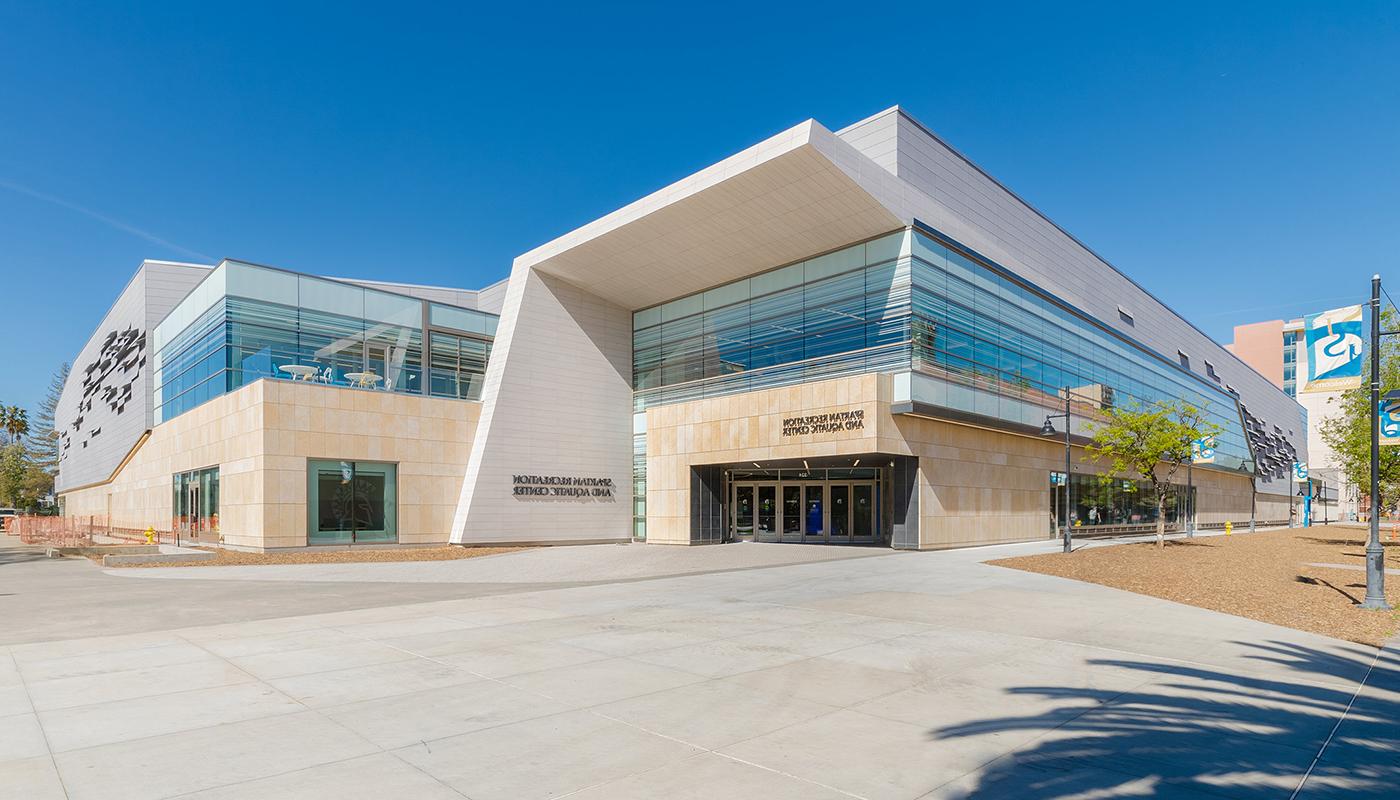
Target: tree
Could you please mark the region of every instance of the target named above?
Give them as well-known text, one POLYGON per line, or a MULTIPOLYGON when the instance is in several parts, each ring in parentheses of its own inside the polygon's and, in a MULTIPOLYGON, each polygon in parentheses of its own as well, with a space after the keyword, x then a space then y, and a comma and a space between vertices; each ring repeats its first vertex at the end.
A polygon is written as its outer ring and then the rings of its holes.
MULTIPOLYGON (((1360 387, 1343 391, 1339 397, 1327 401, 1339 405, 1339 412, 1325 417, 1318 428, 1323 441, 1332 452, 1334 465, 1342 471, 1345 480, 1369 495, 1370 477, 1371 416, 1369 385, 1364 381, 1360 387)), ((1378 506, 1384 510, 1400 498, 1400 446, 1381 447, 1378 466, 1379 486, 1378 506)), ((1400 337, 1386 337, 1382 339, 1380 366, 1381 395, 1400 387, 1400 337)), ((1394 308, 1382 311, 1381 326, 1383 330, 1393 330, 1398 322, 1394 308)), ((1369 374, 1370 350, 1368 342, 1364 363, 1369 374)))
POLYGON ((0 426, 8 435, 10 444, 17 444, 24 435, 28 433, 29 427, 26 411, 18 406, 11 405, 0 410, 0 426))
POLYGON ((1197 440, 1218 435, 1221 428, 1208 420, 1203 409, 1181 400, 1157 401, 1146 407, 1136 404, 1105 409, 1102 421, 1090 424, 1092 440, 1085 450, 1095 460, 1109 460, 1110 472, 1102 476, 1102 481, 1111 482, 1118 475, 1131 475, 1146 480, 1151 486, 1157 510, 1157 544, 1164 547, 1166 502, 1177 470, 1192 457, 1192 443, 1197 440))
POLYGON ((0 505, 8 507, 19 508, 31 505, 25 491, 25 483, 27 475, 27 463, 22 445, 16 442, 5 445, 0 451, 0 505))
POLYGON ((49 476, 51 484, 58 471, 60 441, 56 423, 57 406, 70 370, 70 363, 64 362, 52 376, 48 390, 36 413, 27 442, 29 458, 31 462, 49 476))

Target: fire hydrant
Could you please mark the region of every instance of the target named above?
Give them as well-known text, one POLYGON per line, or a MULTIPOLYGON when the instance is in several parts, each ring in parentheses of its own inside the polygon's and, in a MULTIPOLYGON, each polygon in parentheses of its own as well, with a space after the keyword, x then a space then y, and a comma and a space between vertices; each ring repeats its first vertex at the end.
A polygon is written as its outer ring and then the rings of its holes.
POLYGON ((153 526, 148 526, 145 532, 146 544, 154 544, 155 532, 153 526))
POLYGON ((1225 522, 1225 532, 1226 536, 1231 535, 1233 527, 1233 523, 1230 521, 1225 522))

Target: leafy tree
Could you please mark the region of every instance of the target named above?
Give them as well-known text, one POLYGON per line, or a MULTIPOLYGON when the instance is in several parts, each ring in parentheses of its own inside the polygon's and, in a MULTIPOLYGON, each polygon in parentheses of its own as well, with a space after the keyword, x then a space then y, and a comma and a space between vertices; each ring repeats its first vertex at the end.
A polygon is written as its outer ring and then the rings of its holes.
POLYGON ((22 444, 15 442, 0 448, 0 505, 17 508, 32 506, 25 490, 25 483, 27 475, 27 461, 22 444))
MULTIPOLYGON (((1333 463, 1343 474, 1346 481, 1369 495, 1370 477, 1371 416, 1369 384, 1363 380, 1362 386, 1342 392, 1339 397, 1329 399, 1328 403, 1339 405, 1339 411, 1322 420, 1319 430, 1322 440, 1333 453, 1333 463)), ((1378 505, 1383 509, 1390 507, 1400 496, 1400 446, 1381 446, 1378 466, 1379 488, 1378 505)), ((1381 395, 1400 387, 1400 337, 1383 337, 1381 346, 1380 373, 1381 395)), ((1399 321, 1394 308, 1382 311, 1381 326, 1383 330, 1393 330, 1399 321)), ((1370 349, 1368 341, 1363 363, 1365 374, 1369 378, 1370 349)))
POLYGON ((1166 503, 1174 477, 1180 467, 1191 459, 1193 441, 1218 435, 1222 429, 1207 418, 1204 410, 1182 400, 1157 401, 1146 407, 1135 404, 1104 409, 1102 420, 1091 424, 1092 441, 1085 450, 1095 460, 1108 460, 1111 470, 1101 478, 1106 482, 1114 481, 1116 475, 1131 475, 1146 480, 1151 486, 1157 510, 1157 542, 1159 547, 1164 545, 1166 503))
POLYGON ((64 362, 52 376, 48 390, 35 415, 27 441, 29 458, 33 465, 49 476, 50 488, 58 470, 60 440, 56 424, 57 405, 70 371, 70 363, 64 362))
POLYGON ((18 444, 20 440, 30 430, 26 411, 18 406, 11 405, 0 409, 0 426, 8 435, 10 444, 18 444))

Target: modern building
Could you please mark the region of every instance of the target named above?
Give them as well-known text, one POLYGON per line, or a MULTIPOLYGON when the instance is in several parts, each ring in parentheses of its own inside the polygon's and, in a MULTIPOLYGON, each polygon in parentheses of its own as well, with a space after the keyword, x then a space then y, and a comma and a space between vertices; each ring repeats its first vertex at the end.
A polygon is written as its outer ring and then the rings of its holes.
POLYGON ((66 513, 100 515, 120 527, 179 526, 229 546, 257 549, 352 543, 566 543, 641 540, 662 544, 700 544, 743 539, 924 549, 1039 539, 1054 535, 1064 486, 1065 440, 1040 435, 1048 416, 1069 410, 1072 441, 1069 512, 1079 526, 1121 529, 1155 522, 1144 488, 1083 456, 1089 425, 1110 406, 1182 397, 1202 407, 1222 430, 1212 460, 1181 472, 1167 517, 1177 525, 1192 496, 1198 525, 1288 520, 1291 465, 1307 454, 1307 420, 1293 399, 896 107, 834 132, 811 119, 520 256, 506 281, 478 292, 331 280, 228 261, 215 268, 147 262, 84 350, 60 408, 67 446, 58 484, 66 513))
POLYGON ((1327 388, 1299 391, 1300 385, 1306 388, 1310 357, 1305 342, 1305 317, 1288 320, 1271 320, 1234 326, 1233 341, 1224 346, 1301 404, 1308 420, 1307 444, 1309 480, 1307 486, 1293 486, 1295 497, 1302 491, 1312 495, 1311 519, 1318 522, 1340 519, 1357 520, 1362 490, 1348 480, 1321 435, 1322 424, 1340 412, 1341 391, 1327 388))

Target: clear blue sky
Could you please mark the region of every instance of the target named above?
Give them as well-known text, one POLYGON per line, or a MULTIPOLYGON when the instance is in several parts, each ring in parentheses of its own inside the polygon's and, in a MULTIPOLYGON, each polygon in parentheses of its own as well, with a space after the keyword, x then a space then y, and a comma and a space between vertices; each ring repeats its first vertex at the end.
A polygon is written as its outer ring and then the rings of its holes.
POLYGON ((506 276, 512 257, 810 116, 834 129, 897 103, 1217 339, 1228 340, 1232 323, 1290 316, 1363 298, 1375 270, 1400 281, 1400 3, 1164 3, 1151 10, 1121 4, 822 3, 576 4, 498 3, 477 11, 443 4, 76 3, 0 1, 0 401, 34 406, 56 364, 74 355, 143 258, 211 261, 230 256, 314 273, 477 287, 506 276))

